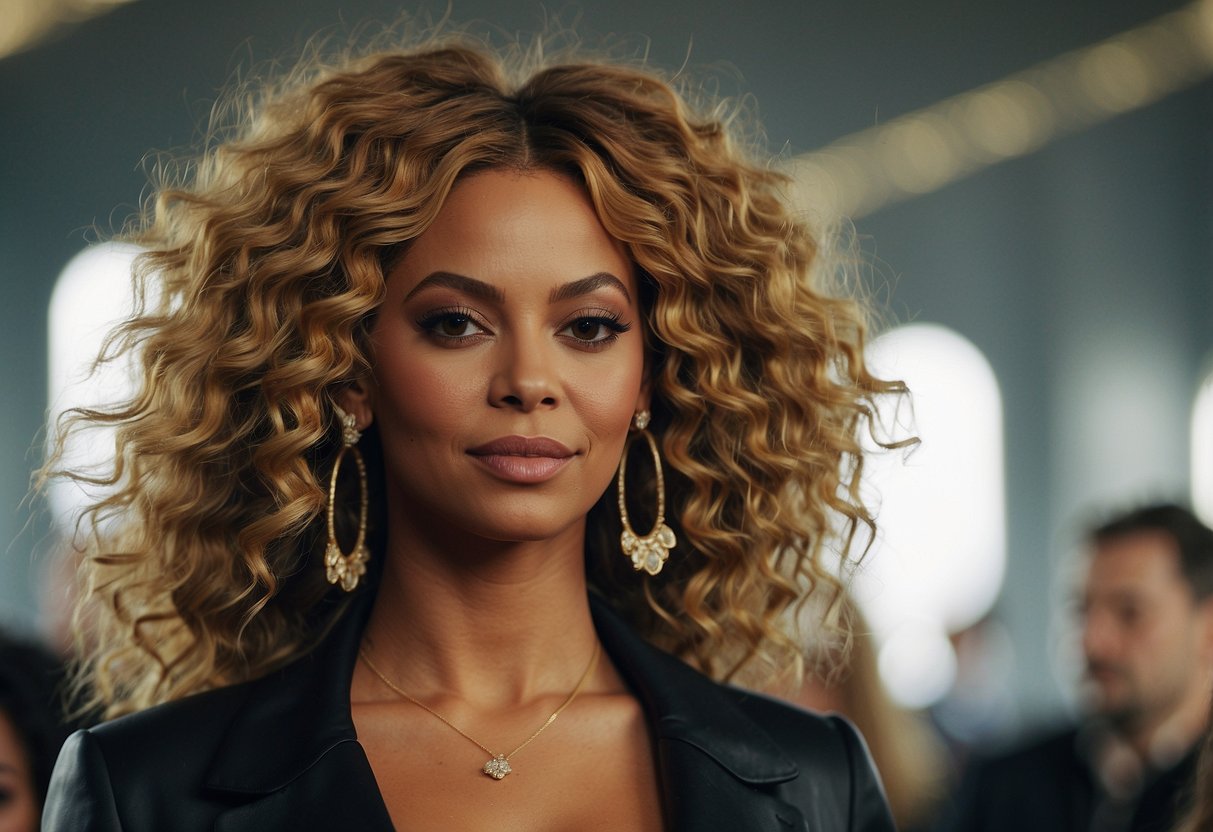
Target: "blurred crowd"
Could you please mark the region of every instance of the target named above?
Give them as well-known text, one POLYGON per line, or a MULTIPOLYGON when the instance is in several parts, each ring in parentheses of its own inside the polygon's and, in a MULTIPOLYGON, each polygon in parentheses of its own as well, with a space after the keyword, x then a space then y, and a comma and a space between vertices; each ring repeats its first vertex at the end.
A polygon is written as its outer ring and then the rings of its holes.
MULTIPOLYGON (((1165 504, 1142 507, 1111 518, 1088 531, 1073 591, 1074 624, 1081 643, 1077 715, 1064 725, 1036 726, 1008 737, 997 724, 998 707, 982 710, 977 696, 966 702, 962 690, 928 713, 901 710, 889 697, 878 674, 870 632, 853 606, 843 610, 854 626, 855 644, 827 685, 811 674, 803 689, 790 698, 808 706, 841 711, 864 731, 900 829, 946 832, 1194 832, 1213 829, 1213 741, 1210 737, 1210 710, 1213 706, 1213 532, 1183 506, 1165 504)), ((982 685, 983 651, 993 647, 984 623, 955 637, 960 666, 958 689, 969 685, 990 694, 990 685, 982 685)))

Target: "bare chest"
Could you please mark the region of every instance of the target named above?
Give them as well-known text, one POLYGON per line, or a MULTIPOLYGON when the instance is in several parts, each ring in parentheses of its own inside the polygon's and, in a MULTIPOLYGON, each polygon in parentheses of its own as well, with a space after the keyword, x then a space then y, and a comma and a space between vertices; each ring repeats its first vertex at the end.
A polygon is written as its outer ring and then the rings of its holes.
MULTIPOLYGON (((481 772, 488 754, 430 715, 406 703, 354 707, 354 720, 386 806, 398 832, 460 829, 505 832, 588 832, 624 829, 651 832, 663 830, 659 789, 651 742, 639 704, 626 695, 585 696, 535 741, 510 758, 511 774, 497 781, 481 772)), ((496 754, 510 751, 489 746, 496 754)), ((490 733, 482 742, 497 740, 490 733)))

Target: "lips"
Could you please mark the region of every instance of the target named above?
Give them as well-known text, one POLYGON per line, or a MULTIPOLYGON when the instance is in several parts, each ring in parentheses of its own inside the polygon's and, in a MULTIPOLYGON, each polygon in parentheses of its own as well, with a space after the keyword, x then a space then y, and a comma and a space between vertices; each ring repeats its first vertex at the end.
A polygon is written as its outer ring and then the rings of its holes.
POLYGON ((474 456, 499 456, 563 458, 570 457, 575 454, 560 442, 546 437, 537 437, 507 436, 492 441, 467 451, 474 456))
POLYGON ((509 436, 500 438, 470 449, 466 452, 501 480, 513 483, 526 484, 541 483, 555 476, 575 455, 568 447, 553 439, 542 437, 509 436))

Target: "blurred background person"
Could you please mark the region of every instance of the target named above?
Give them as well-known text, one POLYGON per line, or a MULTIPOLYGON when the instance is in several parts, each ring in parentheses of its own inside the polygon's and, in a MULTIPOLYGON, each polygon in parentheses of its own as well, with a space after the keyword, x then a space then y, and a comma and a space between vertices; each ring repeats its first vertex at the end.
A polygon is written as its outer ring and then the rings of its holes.
POLYGON ((853 636, 848 646, 836 643, 810 645, 807 657, 809 668, 802 685, 784 699, 812 710, 842 714, 854 722, 865 738, 884 785, 897 828, 903 832, 928 829, 947 790, 948 765, 945 748, 927 720, 919 713, 900 706, 893 700, 880 676, 875 643, 871 629, 852 597, 844 595, 840 602, 840 624, 853 636))
POLYGON ((971 765, 946 830, 1091 830, 1095 832, 1170 830, 1188 802, 1200 738, 1208 725, 1213 662, 1213 532, 1187 510, 1175 505, 1158 505, 1135 510, 1104 523, 1089 534, 1089 561, 1079 600, 1085 670, 1083 694, 1086 713, 1079 724, 1007 753, 971 765))
POLYGON ((0 634, 0 832, 33 832, 38 829, 40 815, 54 762, 67 733, 63 720, 59 685, 62 679, 61 665, 49 652, 35 645, 14 640, 0 634))

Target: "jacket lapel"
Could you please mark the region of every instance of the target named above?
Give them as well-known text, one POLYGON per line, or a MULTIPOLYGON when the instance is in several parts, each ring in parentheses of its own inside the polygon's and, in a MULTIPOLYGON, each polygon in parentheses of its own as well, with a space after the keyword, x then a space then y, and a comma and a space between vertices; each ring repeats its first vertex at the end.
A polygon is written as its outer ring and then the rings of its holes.
POLYGON ((270 830, 347 829, 371 832, 391 832, 393 826, 362 747, 353 739, 332 746, 317 762, 281 788, 262 795, 219 816, 215 826, 216 832, 266 832, 270 830))
POLYGON ((369 762, 357 740, 349 706, 349 688, 361 635, 373 596, 369 593, 354 602, 321 645, 306 656, 251 684, 246 702, 228 730, 207 773, 207 789, 224 794, 234 807, 219 816, 215 828, 224 832, 263 832, 274 829, 352 829, 389 832, 393 828, 369 762))
POLYGON ((590 596, 595 625, 606 650, 645 708, 656 743, 668 827, 675 832, 711 829, 743 829, 763 832, 806 828, 800 809, 778 797, 778 786, 799 777, 799 768, 760 727, 734 704, 734 699, 747 694, 718 686, 677 659, 645 643, 599 598, 590 596))

